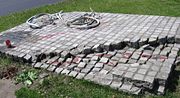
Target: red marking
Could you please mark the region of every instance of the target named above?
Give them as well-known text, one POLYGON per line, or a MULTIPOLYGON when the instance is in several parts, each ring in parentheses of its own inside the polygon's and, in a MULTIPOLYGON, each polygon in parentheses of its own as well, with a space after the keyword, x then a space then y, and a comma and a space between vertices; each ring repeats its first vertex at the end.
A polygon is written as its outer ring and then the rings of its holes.
POLYGON ((79 63, 81 59, 79 57, 75 57, 73 60, 74 63, 79 63))
POLYGON ((110 65, 112 65, 110 64, 115 65, 111 62, 107 63, 110 65))
POLYGON ((151 56, 148 54, 142 54, 141 57, 145 57, 149 58, 151 56))
POLYGON ((165 56, 159 56, 158 60, 159 58, 161 61, 165 61, 166 58, 167 60, 167 57, 165 56))
POLYGON ((96 56, 101 57, 102 57, 103 54, 96 54, 96 56))
POLYGON ((113 55, 109 54, 104 54, 104 57, 111 57, 113 55))
POLYGON ((61 63, 57 61, 59 60, 57 60, 53 62, 50 64, 55 65, 59 65, 61 63))
POLYGON ((124 52, 123 57, 128 59, 131 55, 131 53, 125 53, 124 52))
POLYGON ((44 36, 40 36, 39 40, 43 40, 44 39, 45 40, 53 37, 59 35, 64 34, 66 33, 63 33, 59 32, 61 33, 49 34, 44 36))

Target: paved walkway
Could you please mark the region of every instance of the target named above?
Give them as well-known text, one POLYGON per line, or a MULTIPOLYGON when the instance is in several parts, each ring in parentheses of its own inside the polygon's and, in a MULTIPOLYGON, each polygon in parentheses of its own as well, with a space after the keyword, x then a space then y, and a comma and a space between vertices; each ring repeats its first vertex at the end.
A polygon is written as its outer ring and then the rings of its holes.
MULTIPOLYGON (((115 89, 136 94, 142 93, 143 91, 147 91, 152 90, 156 93, 163 94, 166 88, 167 83, 175 65, 179 60, 177 54, 180 48, 180 18, 172 17, 160 16, 138 15, 121 14, 99 13, 102 18, 98 27, 86 30, 82 30, 70 28, 63 24, 62 21, 56 20, 56 25, 49 25, 44 27, 40 29, 31 29, 27 24, 23 24, 6 31, 1 35, 0 40, 0 50, 1 52, 13 57, 14 59, 22 61, 31 63, 33 67, 38 68, 43 68, 60 74, 64 74, 75 77, 79 79, 85 79, 97 83, 101 85, 107 85, 115 89), (2 45, 6 39, 10 39, 14 43, 16 47, 12 49, 8 49, 2 45)), ((84 14, 83 12, 72 12, 70 13, 64 13, 63 18, 66 20, 72 20, 84 14)))
POLYGON ((15 12, 17 12, 32 8, 41 6, 49 4, 58 3, 56 2, 60 2, 63 0, 0 0, 0 16, 8 15, 9 14, 15 12))

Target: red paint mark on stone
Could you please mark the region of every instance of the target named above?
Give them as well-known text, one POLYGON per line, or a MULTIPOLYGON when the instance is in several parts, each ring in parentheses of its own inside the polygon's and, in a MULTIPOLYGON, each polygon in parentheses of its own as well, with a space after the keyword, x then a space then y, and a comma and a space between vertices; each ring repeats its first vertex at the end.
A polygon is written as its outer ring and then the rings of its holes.
POLYGON ((130 53, 124 53, 123 56, 124 58, 129 59, 132 54, 130 53))
POLYGON ((106 58, 113 56, 110 54, 104 54, 104 57, 108 57, 106 58))
POLYGON ((79 63, 81 60, 81 58, 77 57, 76 56, 73 60, 73 63, 79 63))
POLYGON ((44 36, 40 36, 39 40, 45 40, 53 37, 56 36, 61 35, 66 33, 59 32, 59 33, 52 34, 48 34, 44 36))

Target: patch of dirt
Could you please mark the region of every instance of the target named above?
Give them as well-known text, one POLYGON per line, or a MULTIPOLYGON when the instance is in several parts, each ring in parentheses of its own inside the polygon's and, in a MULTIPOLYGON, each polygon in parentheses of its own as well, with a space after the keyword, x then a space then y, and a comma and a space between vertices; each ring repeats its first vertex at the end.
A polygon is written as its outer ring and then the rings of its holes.
POLYGON ((9 79, 0 79, 0 98, 16 98, 15 93, 15 91, 21 88, 23 86, 21 84, 15 85, 13 80, 9 79))
POLYGON ((17 74, 18 70, 18 68, 14 66, 9 67, 5 68, 0 71, 0 79, 11 79, 17 74))

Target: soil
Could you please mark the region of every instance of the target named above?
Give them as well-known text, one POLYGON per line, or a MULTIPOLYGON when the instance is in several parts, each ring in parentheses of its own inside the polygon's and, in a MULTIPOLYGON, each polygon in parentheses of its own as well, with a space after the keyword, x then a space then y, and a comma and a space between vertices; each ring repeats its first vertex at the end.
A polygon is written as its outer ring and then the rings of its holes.
POLYGON ((15 93, 15 91, 21 88, 23 86, 20 84, 15 85, 13 80, 9 79, 0 79, 0 98, 16 98, 15 93))
POLYGON ((13 66, 10 67, 8 67, 1 70, 3 71, 0 71, 0 79, 4 79, 2 78, 7 79, 11 79, 15 76, 18 71, 18 68, 13 66))

